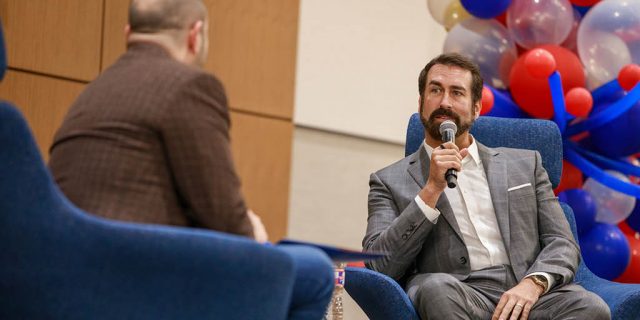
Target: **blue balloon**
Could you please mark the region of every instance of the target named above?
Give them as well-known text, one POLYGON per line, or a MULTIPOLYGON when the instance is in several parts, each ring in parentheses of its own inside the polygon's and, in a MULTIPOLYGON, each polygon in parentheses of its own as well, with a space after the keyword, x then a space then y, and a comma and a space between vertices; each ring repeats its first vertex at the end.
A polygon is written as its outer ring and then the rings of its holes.
POLYGON ((461 0, 461 3, 466 10, 471 14, 476 17, 484 19, 488 19, 493 18, 505 12, 511 3, 511 0, 485 0, 481 1, 475 0, 461 0))
MULTIPOLYGON (((636 103, 632 108, 617 118, 603 125, 591 130, 590 138, 593 145, 600 154, 613 158, 624 157, 640 152, 640 141, 637 137, 640 130, 640 103, 636 103)), ((599 112, 607 112, 607 108, 611 104, 604 104, 594 107, 592 114, 599 112)))
POLYGON ((626 220, 627 225, 637 232, 640 232, 640 200, 638 200, 632 212, 626 220))
POLYGON ((577 10, 581 15, 583 18, 592 6, 581 6, 573 5, 573 8, 577 10))
POLYGON ((492 109, 485 116, 497 117, 510 118, 530 118, 513 100, 510 94, 507 90, 502 90, 487 86, 492 92, 494 96, 494 104, 492 109))
POLYGON ((581 189, 569 189, 560 193, 559 196, 560 201, 565 202, 573 209, 579 235, 585 234, 591 230, 594 227, 597 210, 596 204, 589 192, 581 189))
POLYGON ((622 231, 617 226, 606 224, 596 223, 594 227, 587 233, 579 238, 583 258, 585 263, 592 272, 602 278, 612 280, 620 276, 625 270, 630 262, 630 246, 622 231))

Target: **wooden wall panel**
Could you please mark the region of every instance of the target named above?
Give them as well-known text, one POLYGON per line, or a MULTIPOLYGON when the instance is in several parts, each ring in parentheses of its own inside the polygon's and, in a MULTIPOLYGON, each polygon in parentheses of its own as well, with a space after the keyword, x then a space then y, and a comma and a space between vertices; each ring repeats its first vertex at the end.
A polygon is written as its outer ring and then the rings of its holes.
POLYGON ((9 66, 17 68, 79 80, 89 81, 96 77, 99 71, 101 49, 103 0, 0 0, 1 16, 4 25, 9 66))
POLYGON ((104 27, 103 52, 101 70, 105 69, 113 63, 126 49, 126 41, 124 33, 124 29, 128 21, 128 9, 130 0, 105 0, 105 16, 104 27))
POLYGON ((77 82, 64 80, 23 72, 9 70, 0 86, 0 98, 10 101, 23 112, 33 132, 44 160, 48 159, 48 150, 53 140, 53 136, 60 125, 69 107, 84 88, 85 84, 77 82))
POLYGON ((242 182, 242 189, 248 206, 254 210, 262 219, 272 241, 276 241, 283 238, 287 231, 291 152, 293 126, 291 122, 232 112, 231 117, 232 124, 231 133, 231 139, 234 161, 242 182))
MULTIPOLYGON (((293 112, 299 0, 204 0, 210 14, 209 55, 205 68, 219 77, 224 84, 229 97, 231 108, 286 119, 292 119, 293 112)), ((103 69, 109 65, 125 50, 123 28, 127 21, 127 0, 110 0, 106 2, 105 13, 106 19, 103 58, 103 69)))
POLYGON ((210 55, 206 67, 220 77, 227 90, 231 105, 235 109, 259 113, 292 120, 293 110, 298 21, 299 0, 205 0, 210 12, 210 55))

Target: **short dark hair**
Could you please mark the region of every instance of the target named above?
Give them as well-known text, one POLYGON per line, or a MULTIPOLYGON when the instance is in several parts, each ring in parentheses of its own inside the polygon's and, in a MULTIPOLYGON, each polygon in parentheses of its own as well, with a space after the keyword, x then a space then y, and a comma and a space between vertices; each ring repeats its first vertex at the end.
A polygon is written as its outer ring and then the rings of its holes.
POLYGON ((472 102, 474 104, 481 100, 483 85, 483 80, 480 71, 479 66, 468 58, 458 53, 444 53, 431 60, 421 71, 418 80, 419 92, 421 100, 424 100, 424 93, 426 85, 427 77, 429 71, 434 65, 439 64, 447 66, 455 66, 470 71, 472 76, 471 86, 472 102))
POLYGON ((131 32, 138 33, 155 33, 168 30, 180 30, 186 28, 197 20, 206 20, 206 8, 201 0, 132 0, 129 7, 129 24, 131 32))

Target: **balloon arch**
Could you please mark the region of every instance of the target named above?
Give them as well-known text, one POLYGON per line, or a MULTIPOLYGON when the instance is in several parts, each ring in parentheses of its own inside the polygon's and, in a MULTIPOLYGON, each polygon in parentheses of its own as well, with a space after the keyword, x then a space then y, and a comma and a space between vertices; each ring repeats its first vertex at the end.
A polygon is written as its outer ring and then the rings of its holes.
POLYGON ((601 277, 622 282, 640 283, 640 200, 640 116, 640 65, 640 0, 427 0, 430 14, 449 31, 442 51, 464 53, 477 63, 485 80, 482 102, 482 115, 502 117, 551 119, 557 124, 563 136, 564 157, 561 183, 555 191, 559 198, 571 206, 576 216, 580 245, 585 262, 592 271, 601 277))

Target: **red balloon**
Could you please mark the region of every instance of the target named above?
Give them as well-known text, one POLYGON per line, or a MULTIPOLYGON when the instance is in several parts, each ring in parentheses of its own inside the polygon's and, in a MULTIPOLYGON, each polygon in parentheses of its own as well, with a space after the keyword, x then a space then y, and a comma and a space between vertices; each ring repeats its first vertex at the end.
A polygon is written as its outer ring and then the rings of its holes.
MULTIPOLYGON (((530 75, 525 65, 525 60, 528 55, 522 55, 517 59, 512 68, 510 74, 510 88, 512 96, 521 109, 536 118, 549 119, 553 117, 553 107, 550 88, 547 79, 537 78, 530 75)), ((555 45, 544 45, 539 47, 546 50, 552 54, 556 61, 557 71, 561 74, 563 91, 566 92, 575 87, 585 87, 585 77, 582 64, 576 54, 565 48, 555 45)))
POLYGON ((565 190, 570 189, 581 189, 583 184, 583 175, 581 171, 576 167, 569 162, 563 159, 563 167, 562 171, 561 180, 558 186, 554 191, 556 195, 565 190))
POLYGON ((490 112, 494 104, 494 96, 491 90, 485 86, 483 86, 481 104, 481 108, 480 115, 484 115, 490 112))
POLYGON ((592 96, 590 92, 584 88, 576 87, 569 90, 565 96, 565 100, 566 108, 567 112, 574 116, 579 117, 587 117, 592 109, 593 104, 593 100, 592 96))
POLYGON ((547 79, 556 69, 556 63, 555 59, 549 51, 539 48, 531 50, 527 53, 525 59, 525 66, 530 75, 536 78, 542 78, 547 79))
POLYGON ((619 229, 625 234, 633 235, 637 232, 631 228, 625 221, 623 221, 618 224, 619 229))
POLYGON ((506 27, 506 11, 501 14, 493 18, 495 19, 499 22, 504 26, 506 27))
POLYGON ((600 1, 601 0, 570 0, 571 3, 578 6, 591 6, 600 1))
POLYGON ((626 91, 630 91, 640 80, 640 66, 633 64, 629 64, 621 69, 618 75, 618 81, 621 87, 626 91))
POLYGON ((629 243, 631 256, 629 265, 627 266, 625 270, 615 281, 619 282, 628 283, 640 283, 640 233, 635 232, 633 233, 624 233, 629 243))

